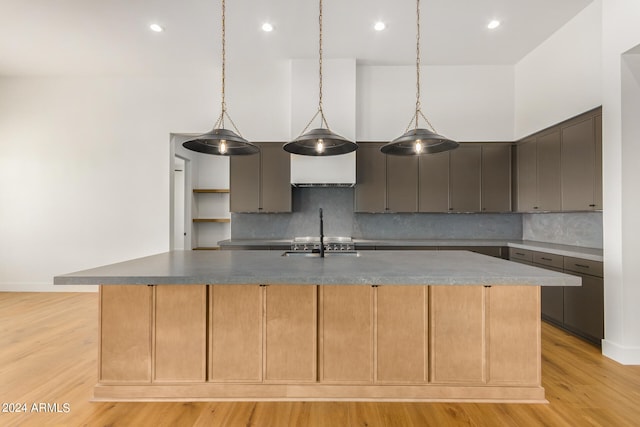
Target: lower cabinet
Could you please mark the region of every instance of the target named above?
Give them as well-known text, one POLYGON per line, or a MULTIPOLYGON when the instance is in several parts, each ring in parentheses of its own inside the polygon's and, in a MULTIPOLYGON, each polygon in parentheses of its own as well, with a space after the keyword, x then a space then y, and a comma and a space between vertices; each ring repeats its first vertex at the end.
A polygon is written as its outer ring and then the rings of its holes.
POLYGON ((513 261, 581 277, 583 286, 575 287, 541 287, 541 315, 543 319, 571 332, 599 346, 604 336, 604 298, 603 263, 595 261, 517 248, 509 248, 509 259, 513 261))
POLYGON ((206 285, 169 285, 155 286, 133 285, 108 285, 100 287, 99 381, 103 383, 194 382, 205 381, 206 362, 206 285))
POLYGON ((540 382, 540 288, 535 286, 508 286, 284 285, 134 285, 112 286, 101 286, 100 369, 98 390, 104 398, 113 389, 114 396, 132 389, 137 397, 235 397, 278 398, 297 397, 320 398, 398 398, 445 399, 474 397, 484 399, 540 399, 544 397, 540 382), (118 386, 139 386, 119 390, 118 386))
POLYGON ((572 331, 579 334, 591 341, 598 343, 604 338, 604 300, 603 279, 599 277, 578 273, 570 272, 582 278, 582 286, 573 288, 565 287, 563 304, 564 312, 564 325, 572 331))
POLYGON ((221 382, 253 382, 262 381, 263 323, 263 295, 262 288, 257 285, 216 285, 210 286, 209 347, 209 380, 221 382))
POLYGON ((151 381, 151 347, 152 287, 127 285, 109 285, 100 287, 100 296, 99 369, 98 378, 100 382, 124 382, 131 383, 151 381))

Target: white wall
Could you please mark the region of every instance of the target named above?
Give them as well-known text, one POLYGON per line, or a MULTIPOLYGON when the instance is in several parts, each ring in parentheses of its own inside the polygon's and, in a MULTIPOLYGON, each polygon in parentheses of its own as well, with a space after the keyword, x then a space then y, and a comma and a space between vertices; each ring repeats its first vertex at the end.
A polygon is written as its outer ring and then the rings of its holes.
POLYGON ((601 0, 596 0, 519 62, 515 67, 515 137, 519 139, 540 130, 600 105, 602 101, 601 90, 602 63, 601 52, 602 39, 601 18, 601 0))
POLYGON ((640 223, 638 212, 637 183, 640 179, 640 170, 637 166, 639 128, 637 123, 640 112, 640 92, 634 58, 623 57, 626 52, 640 45, 640 3, 636 0, 608 0, 603 2, 603 184, 604 211, 603 215, 605 267, 605 339, 603 343, 603 353, 622 363, 640 364, 640 274, 640 265, 637 261, 639 247, 640 223))
MULTIPOLYGON (((514 70, 512 66, 426 66, 421 68, 421 97, 422 111, 439 133, 455 140, 464 141, 512 141, 514 134, 514 70)), ((415 110, 416 96, 416 66, 357 66, 357 139, 363 141, 381 141, 392 140, 405 132, 415 110)), ((422 123, 420 127, 429 127, 422 123)))
MULTIPOLYGON (((170 132, 203 132, 211 129, 219 111, 219 75, 191 75, 178 78, 128 77, 45 77, 0 79, 0 286, 0 290, 94 290, 94 287, 52 286, 53 276, 169 250, 170 228, 170 132)), ((236 70, 227 88, 227 104, 231 115, 246 138, 285 139, 288 135, 288 63, 280 62, 258 68, 236 70)))

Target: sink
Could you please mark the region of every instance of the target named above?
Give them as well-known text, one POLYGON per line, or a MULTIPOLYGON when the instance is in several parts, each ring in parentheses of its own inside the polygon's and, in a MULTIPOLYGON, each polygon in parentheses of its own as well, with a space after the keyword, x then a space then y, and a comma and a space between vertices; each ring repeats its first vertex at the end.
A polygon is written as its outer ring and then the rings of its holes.
MULTIPOLYGON (((282 256, 290 257, 311 258, 320 258, 320 252, 296 251, 286 251, 282 253, 282 256)), ((325 257, 359 257, 360 253, 358 251, 348 250, 343 251, 325 251, 325 257)))

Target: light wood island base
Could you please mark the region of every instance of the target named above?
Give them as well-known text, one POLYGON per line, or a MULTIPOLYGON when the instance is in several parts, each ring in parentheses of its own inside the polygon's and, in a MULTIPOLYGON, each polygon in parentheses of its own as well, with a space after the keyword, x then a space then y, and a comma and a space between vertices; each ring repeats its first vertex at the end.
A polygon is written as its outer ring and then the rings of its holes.
POLYGON ((100 289, 100 332, 98 384, 94 387, 94 399, 102 401, 258 401, 262 400, 307 401, 460 401, 539 403, 546 402, 541 382, 540 309, 540 286, 520 286, 320 285, 102 285, 100 289))

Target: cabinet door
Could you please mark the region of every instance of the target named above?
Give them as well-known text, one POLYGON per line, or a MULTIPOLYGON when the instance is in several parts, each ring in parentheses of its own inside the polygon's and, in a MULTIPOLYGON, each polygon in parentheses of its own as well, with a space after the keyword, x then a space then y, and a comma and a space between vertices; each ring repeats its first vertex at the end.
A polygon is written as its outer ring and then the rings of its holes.
POLYGON ((373 378, 373 339, 372 286, 344 285, 330 286, 320 286, 320 382, 365 383, 371 383, 373 378))
POLYGON ((599 210, 603 210, 602 197, 602 115, 598 115, 594 118, 595 134, 595 164, 594 201, 593 209, 599 210))
POLYGON ((447 212, 449 205, 449 164, 450 152, 437 153, 419 156, 419 212, 447 212))
POLYGON ((517 170, 517 211, 522 212, 534 211, 537 207, 537 146, 534 138, 523 141, 516 146, 517 170))
POLYGON ((428 342, 427 318, 428 286, 380 286, 375 288, 376 294, 376 378, 377 382, 423 383, 427 381, 427 354, 428 342))
POLYGON ((259 285, 211 285, 210 290, 210 359, 209 380, 216 382, 262 382, 262 327, 263 312, 262 289, 259 285))
POLYGON ((230 156, 230 212, 258 212, 260 207, 260 154, 251 154, 253 155, 230 156))
POLYGON ((481 210, 484 212, 511 212, 511 144, 487 144, 482 146, 482 171, 481 210))
POLYGON ((604 337, 604 314, 603 279, 598 277, 570 272, 567 273, 582 277, 582 287, 564 287, 564 323, 566 327, 598 344, 604 337))
POLYGON ((317 287, 308 285, 271 285, 266 287, 265 304, 265 380, 277 382, 315 382, 317 378, 317 345, 317 287))
POLYGON ((261 192, 260 201, 261 199, 260 211, 267 212, 291 212, 291 191, 290 168, 290 154, 282 149, 282 143, 260 143, 261 153, 261 183, 260 188, 261 192))
MULTIPOLYGON (((550 321, 558 325, 562 325, 564 316, 564 291, 562 286, 541 286, 541 313, 544 320, 550 321)), ((559 272, 563 272, 563 270, 558 268, 553 268, 546 266, 541 266, 539 267, 559 272)), ((539 265, 534 264, 535 266, 539 266, 539 265)))
POLYGON ((356 176, 355 199, 355 212, 384 212, 386 205, 386 156, 379 150, 383 143, 361 143, 356 153, 356 176))
POLYGON ((449 210, 453 212, 480 212, 481 166, 481 146, 476 144, 462 145, 457 149, 450 153, 450 205, 449 210))
POLYGON ((566 211, 585 210, 592 210, 595 206, 594 199, 596 175, 596 159, 595 126, 593 117, 578 123, 562 128, 562 177, 561 181, 562 195, 562 210, 566 211))
POLYGON ((486 381, 485 362, 485 288, 481 286, 431 286, 429 311, 430 319, 430 341, 431 357, 430 361, 431 381, 438 383, 482 383, 486 381))
POLYGON ((537 179, 538 209, 545 211, 560 211, 562 208, 561 191, 561 159, 560 130, 558 129, 537 138, 537 179))
POLYGON ((541 376, 540 327, 540 286, 493 286, 488 288, 487 325, 489 340, 488 358, 489 384, 524 384, 539 385, 541 376))
POLYGON ((206 318, 207 306, 205 285, 162 285, 154 287, 155 293, 155 310, 154 332, 155 342, 154 381, 206 381, 206 318))
POLYGON ((417 212, 418 208, 418 156, 404 156, 386 155, 387 169, 387 209, 392 212, 417 212))
POLYGON ((151 378, 151 333, 152 287, 141 285, 101 285, 100 290, 100 320, 99 382, 149 382, 151 378))

